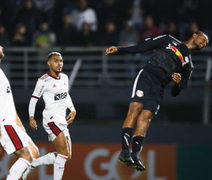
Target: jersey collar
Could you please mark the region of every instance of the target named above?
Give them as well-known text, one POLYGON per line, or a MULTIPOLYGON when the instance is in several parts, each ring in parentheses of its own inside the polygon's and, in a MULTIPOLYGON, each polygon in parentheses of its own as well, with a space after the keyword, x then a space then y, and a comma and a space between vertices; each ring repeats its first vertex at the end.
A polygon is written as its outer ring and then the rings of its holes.
POLYGON ((62 77, 56 77, 50 74, 50 72, 46 73, 51 77, 57 80, 58 80, 62 77))

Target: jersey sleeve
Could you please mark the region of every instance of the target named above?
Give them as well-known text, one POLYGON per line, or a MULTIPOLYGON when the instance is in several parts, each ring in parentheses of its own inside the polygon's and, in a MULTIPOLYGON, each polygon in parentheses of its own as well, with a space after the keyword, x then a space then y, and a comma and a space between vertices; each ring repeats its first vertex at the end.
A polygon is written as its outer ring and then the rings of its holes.
POLYGON ((118 51, 118 52, 129 53, 142 53, 150 51, 157 49, 158 49, 164 46, 164 43, 167 43, 167 41, 169 38, 169 36, 167 35, 163 35, 159 36, 156 36, 158 37, 146 39, 144 43, 138 45, 123 47, 117 47, 118 51))
POLYGON ((38 80, 35 87, 34 91, 32 95, 32 97, 39 99, 40 99, 40 98, 43 94, 45 89, 45 85, 43 80, 39 79, 38 80))

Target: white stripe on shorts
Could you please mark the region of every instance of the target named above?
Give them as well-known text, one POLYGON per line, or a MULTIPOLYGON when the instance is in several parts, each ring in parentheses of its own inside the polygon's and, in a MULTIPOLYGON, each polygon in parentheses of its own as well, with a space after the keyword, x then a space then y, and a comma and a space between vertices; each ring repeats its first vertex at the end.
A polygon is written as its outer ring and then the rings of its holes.
POLYGON ((135 92, 137 84, 138 79, 140 75, 143 70, 144 69, 141 69, 138 74, 135 80, 133 85, 133 89, 131 98, 133 98, 135 96, 135 92))

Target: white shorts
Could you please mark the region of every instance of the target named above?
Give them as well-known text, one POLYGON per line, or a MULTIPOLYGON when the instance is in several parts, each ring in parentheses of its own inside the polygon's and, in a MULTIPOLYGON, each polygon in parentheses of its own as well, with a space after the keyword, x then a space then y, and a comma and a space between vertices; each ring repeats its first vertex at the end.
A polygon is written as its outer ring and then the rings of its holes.
POLYGON ((43 124, 43 126, 45 130, 48 134, 48 140, 52 142, 53 142, 58 135, 62 132, 64 132, 64 135, 70 139, 70 136, 69 131, 67 127, 67 124, 63 124, 56 122, 50 122, 47 124, 43 124))
POLYGON ((0 141, 2 146, 7 153, 8 155, 13 153, 25 147, 29 147, 28 140, 31 139, 27 134, 26 132, 25 132, 18 126, 14 123, 10 124, 1 124, 1 137, 0 141))

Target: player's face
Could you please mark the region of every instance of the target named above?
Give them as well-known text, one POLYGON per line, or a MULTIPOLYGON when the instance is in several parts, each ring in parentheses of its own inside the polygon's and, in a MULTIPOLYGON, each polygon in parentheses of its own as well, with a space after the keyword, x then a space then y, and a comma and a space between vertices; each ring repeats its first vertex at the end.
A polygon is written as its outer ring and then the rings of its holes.
POLYGON ((63 59, 60 57, 62 56, 54 55, 49 59, 48 63, 50 70, 56 73, 60 73, 62 71, 63 65, 63 59))
POLYGON ((1 45, 0 48, 0 58, 3 58, 5 56, 3 51, 3 47, 1 45))
POLYGON ((201 50, 206 47, 209 41, 208 42, 208 38, 205 34, 199 33, 201 34, 195 34, 194 39, 194 43, 196 46, 196 50, 200 51, 201 50))

